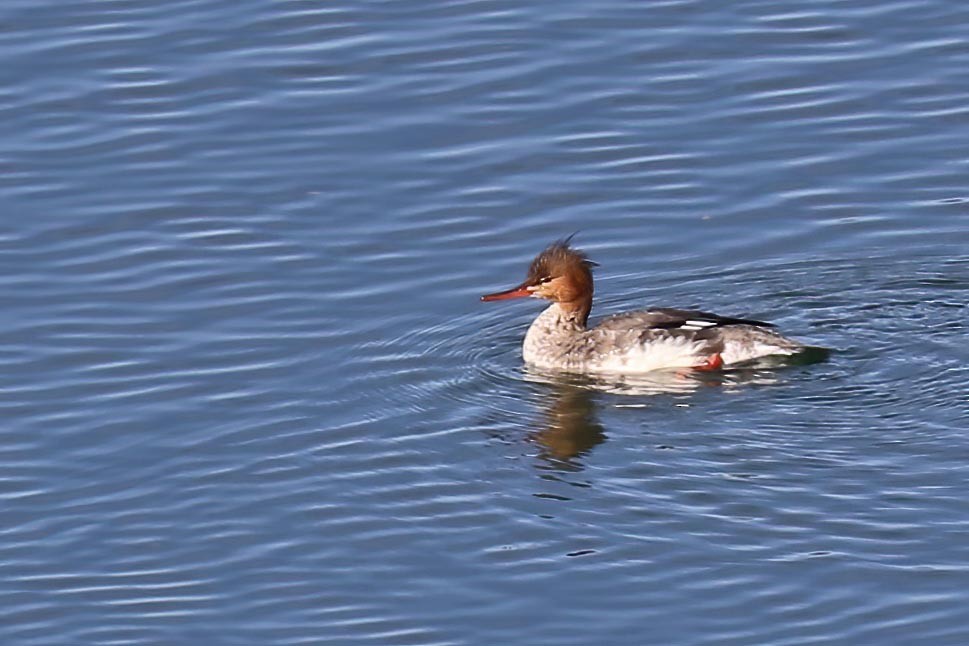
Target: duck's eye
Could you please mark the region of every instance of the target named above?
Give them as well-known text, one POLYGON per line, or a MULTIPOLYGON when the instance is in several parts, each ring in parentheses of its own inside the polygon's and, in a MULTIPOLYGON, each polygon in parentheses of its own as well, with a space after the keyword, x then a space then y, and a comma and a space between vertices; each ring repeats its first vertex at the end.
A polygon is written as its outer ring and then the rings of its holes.
POLYGON ((540 285, 548 283, 552 280, 552 277, 548 276, 546 276, 541 278, 538 282, 540 285))

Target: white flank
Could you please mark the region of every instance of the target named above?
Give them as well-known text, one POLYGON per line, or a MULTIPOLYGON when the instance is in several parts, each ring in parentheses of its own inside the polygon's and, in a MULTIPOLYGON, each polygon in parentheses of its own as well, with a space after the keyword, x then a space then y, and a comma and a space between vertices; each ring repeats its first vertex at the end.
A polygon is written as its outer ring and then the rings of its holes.
POLYGON ((590 367, 597 372, 632 373, 645 372, 667 368, 691 367, 697 364, 703 343, 692 341, 680 336, 671 336, 663 339, 652 341, 645 345, 624 348, 621 352, 605 354, 590 367))

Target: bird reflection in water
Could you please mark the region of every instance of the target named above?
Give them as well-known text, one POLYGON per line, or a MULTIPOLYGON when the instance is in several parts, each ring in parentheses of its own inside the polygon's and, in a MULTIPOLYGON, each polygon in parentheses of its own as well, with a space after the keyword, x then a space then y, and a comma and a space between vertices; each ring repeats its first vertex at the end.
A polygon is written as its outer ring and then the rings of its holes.
POLYGON ((541 447, 541 455, 551 467, 567 470, 578 470, 583 468, 577 459, 605 440, 605 433, 596 416, 596 405, 593 399, 594 392, 574 384, 549 385, 554 391, 541 428, 531 434, 531 439, 541 447))
POLYGON ((711 373, 688 373, 672 371, 658 371, 648 375, 618 376, 608 379, 570 376, 526 367, 524 376, 526 380, 543 384, 550 391, 548 399, 550 403, 538 428, 529 436, 541 449, 541 456, 548 466, 556 470, 577 471, 584 468, 580 458, 589 454, 594 447, 604 442, 607 436, 603 425, 599 422, 597 398, 604 393, 639 396, 628 405, 649 405, 641 399, 663 395, 684 396, 704 387, 733 389, 741 386, 774 384, 779 382, 777 375, 770 371, 752 370, 739 370, 711 373))

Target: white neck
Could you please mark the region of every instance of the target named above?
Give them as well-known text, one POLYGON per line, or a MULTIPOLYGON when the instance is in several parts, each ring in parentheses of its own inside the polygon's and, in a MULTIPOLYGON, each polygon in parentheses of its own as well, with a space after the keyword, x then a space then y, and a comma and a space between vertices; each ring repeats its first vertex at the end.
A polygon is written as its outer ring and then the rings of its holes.
POLYGON ((523 345, 523 357, 526 362, 538 365, 559 365, 564 358, 563 353, 567 353, 572 346, 569 342, 582 334, 585 329, 584 324, 578 320, 576 313, 563 310, 557 303, 553 303, 534 320, 526 334, 523 345))

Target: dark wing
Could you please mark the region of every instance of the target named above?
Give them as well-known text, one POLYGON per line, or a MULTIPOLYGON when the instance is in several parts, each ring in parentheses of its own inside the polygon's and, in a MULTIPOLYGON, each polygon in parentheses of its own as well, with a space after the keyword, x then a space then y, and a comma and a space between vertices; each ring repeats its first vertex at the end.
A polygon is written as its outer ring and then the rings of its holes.
POLYGON ((687 310, 668 308, 657 308, 651 310, 622 314, 605 319, 599 327, 606 329, 618 330, 642 329, 696 331, 731 325, 749 325, 759 327, 774 327, 773 324, 750 319, 721 316, 697 310, 687 310))
POLYGON ((748 325, 760 327, 774 327, 773 324, 751 319, 721 316, 706 312, 694 310, 683 310, 667 308, 662 308, 652 311, 662 313, 668 320, 658 322, 651 327, 663 329, 702 329, 732 325, 748 325))

